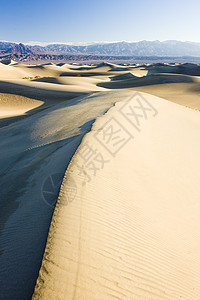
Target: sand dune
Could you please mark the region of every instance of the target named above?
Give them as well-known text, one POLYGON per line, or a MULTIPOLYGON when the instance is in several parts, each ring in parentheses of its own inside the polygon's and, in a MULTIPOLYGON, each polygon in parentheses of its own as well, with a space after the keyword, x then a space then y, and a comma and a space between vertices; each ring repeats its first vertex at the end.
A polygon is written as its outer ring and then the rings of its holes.
MULTIPOLYGON (((114 88, 128 88, 141 86, 152 85, 160 84, 177 83, 198 82, 200 83, 200 80, 195 78, 191 76, 183 75, 162 74, 154 74, 156 75, 143 76, 145 77, 138 78, 128 79, 130 78, 126 79, 126 78, 119 81, 117 80, 113 80, 109 82, 103 82, 98 84, 98 86, 99 86, 111 89, 114 88)), ((123 75, 121 75, 121 78, 123 78, 123 75)))
MULTIPOLYGON (((93 91, 98 91, 105 90, 99 87, 95 87, 94 84, 85 82, 85 84, 79 84, 79 80, 76 85, 74 84, 69 85, 58 84, 59 80, 56 84, 50 84, 47 79, 47 82, 38 82, 20 79, 15 79, 9 80, 0 81, 0 92, 5 93, 23 96, 38 100, 44 101, 47 106, 58 103, 61 101, 65 101, 93 91)), ((0 102, 1 109, 3 109, 4 103, 3 98, 0 102)), ((11 104, 11 102, 8 103, 14 108, 11 104)))
POLYGON ((171 83, 173 84, 168 84, 152 85, 137 87, 131 89, 134 90, 149 93, 156 96, 161 97, 168 100, 187 107, 200 110, 200 100, 199 87, 199 83, 171 83))
POLYGON ((6 79, 10 78, 11 79, 22 78, 28 74, 22 69, 14 69, 14 67, 13 66, 5 65, 0 62, 0 79, 6 79))
POLYGON ((173 73, 190 75, 195 76, 200 76, 200 66, 196 64, 189 63, 185 63, 183 64, 171 66, 166 64, 157 64, 151 65, 147 67, 149 75, 155 73, 163 73, 161 72, 168 73, 173 73))
POLYGON ((72 77, 68 76, 64 77, 65 76, 61 77, 45 77, 33 79, 32 81, 43 82, 58 84, 67 85, 67 88, 69 91, 74 89, 75 85, 77 90, 77 91, 82 89, 84 91, 88 90, 88 92, 96 91, 100 91, 104 90, 104 88, 98 87, 97 84, 103 81, 101 80, 103 79, 99 79, 92 77, 72 77))
POLYGON ((19 69, 24 71, 24 73, 28 74, 26 75, 30 77, 39 76, 59 76, 65 69, 62 70, 62 67, 61 67, 54 65, 25 65, 20 63, 18 64, 13 66, 13 68, 18 70, 19 69))
POLYGON ((37 108, 44 104, 44 102, 42 101, 36 100, 29 98, 17 95, 15 95, 0 93, 0 119, 3 118, 11 117, 19 115, 23 115, 27 112, 37 108))
MULTIPOLYGON (((51 225, 42 265, 34 294, 32 300, 61 299, 170 299, 198 300, 200 292, 200 250, 199 196, 200 164, 199 156, 200 146, 200 113, 146 94, 136 95, 140 102, 147 101, 145 105, 150 111, 147 119, 140 120, 140 132, 122 114, 127 112, 128 106, 140 103, 133 97, 124 108, 126 102, 120 102, 105 115, 97 120, 93 126, 91 132, 86 135, 71 162, 65 175, 51 225), (100 143, 102 132, 111 121, 116 126, 122 126, 134 137, 120 149, 114 157, 109 153, 113 151, 113 146, 100 143), (79 167, 83 164, 83 154, 85 145, 89 145, 101 153, 105 160, 109 160, 95 177, 89 166, 83 165, 83 172, 81 176, 79 167), (73 195, 74 185, 77 189, 73 195), (91 179, 88 183, 88 173, 91 179)), ((121 137, 127 137, 125 132, 121 137)), ((123 98, 128 98, 126 93, 123 98)), ((106 96, 111 97, 112 93, 106 96)))
POLYGON ((138 77, 142 77, 147 75, 148 73, 148 69, 147 71, 145 66, 145 68, 141 67, 136 67, 138 68, 133 68, 131 71, 132 74, 138 77))
POLYGON ((131 79, 135 79, 139 77, 133 75, 132 73, 128 72, 129 73, 125 73, 123 74, 110 77, 111 82, 112 81, 121 80, 131 79))
POLYGON ((37 112, 53 106, 61 102, 72 99, 81 95, 84 95, 92 91, 92 88, 84 88, 73 86, 68 88, 59 84, 51 84, 47 83, 33 82, 21 79, 16 80, 8 80, 0 81, 0 127, 14 122, 20 118, 8 118, 18 116, 27 117, 37 112))

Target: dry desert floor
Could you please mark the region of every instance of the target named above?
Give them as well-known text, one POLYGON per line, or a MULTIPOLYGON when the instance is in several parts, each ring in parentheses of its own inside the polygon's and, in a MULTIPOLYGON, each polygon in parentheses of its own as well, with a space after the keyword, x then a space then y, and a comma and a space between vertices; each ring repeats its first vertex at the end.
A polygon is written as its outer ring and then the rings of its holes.
POLYGON ((188 64, 118 65, 107 63, 96 65, 55 64, 29 65, 12 62, 8 65, 0 63, 0 265, 0 299, 5 300, 31 299, 36 300, 110 300, 114 299, 143 300, 179 300, 200 300, 200 99, 200 65, 188 64))

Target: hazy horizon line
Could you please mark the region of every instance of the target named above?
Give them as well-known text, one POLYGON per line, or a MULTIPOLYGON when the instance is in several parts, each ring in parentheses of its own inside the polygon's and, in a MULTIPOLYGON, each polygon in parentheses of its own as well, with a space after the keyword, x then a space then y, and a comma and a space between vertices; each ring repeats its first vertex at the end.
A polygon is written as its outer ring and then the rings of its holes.
POLYGON ((147 40, 129 41, 125 40, 111 41, 101 41, 83 42, 44 42, 38 41, 18 42, 14 41, 0 40, 0 42, 12 43, 16 43, 17 44, 21 43, 25 45, 34 46, 38 45, 39 46, 55 45, 58 44, 64 45, 79 46, 85 46, 95 44, 108 44, 124 42, 125 43, 136 43, 145 41, 148 42, 153 42, 157 41, 162 43, 163 42, 167 42, 172 41, 188 43, 194 43, 199 44, 200 42, 196 41, 175 40, 171 39, 173 40, 168 39, 170 40, 147 40))

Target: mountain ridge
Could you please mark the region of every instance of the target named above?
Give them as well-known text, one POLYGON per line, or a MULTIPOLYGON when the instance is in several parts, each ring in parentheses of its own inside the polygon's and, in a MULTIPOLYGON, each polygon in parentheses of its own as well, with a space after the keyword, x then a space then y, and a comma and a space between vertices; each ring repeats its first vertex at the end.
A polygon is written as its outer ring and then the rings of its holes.
POLYGON ((129 55, 138 56, 175 56, 200 56, 200 43, 188 42, 175 41, 171 40, 162 42, 158 41, 145 41, 133 42, 127 42, 123 41, 121 42, 99 43, 94 43, 87 45, 81 45, 59 44, 51 44, 44 46, 37 46, 39 45, 31 46, 39 51, 49 52, 64 53, 75 53, 88 54, 111 55, 120 55, 131 56, 129 55))
POLYGON ((152 41, 148 41, 144 40, 137 42, 128 42, 124 41, 118 42, 111 42, 93 43, 85 45, 81 45, 61 43, 51 43, 45 46, 35 45, 29 45, 25 43, 18 43, 0 42, 0 51, 4 50, 8 50, 8 48, 17 47, 25 48, 30 51, 34 52, 62 54, 70 53, 87 54, 112 55, 139 56, 200 56, 200 43, 196 42, 185 42, 173 40, 169 40, 161 42, 158 40, 152 41))
POLYGON ((46 61, 57 61, 70 60, 74 61, 93 60, 113 60, 118 59, 123 60, 147 58, 163 59, 164 58, 181 58, 185 57, 198 58, 200 57, 200 43, 173 41, 166 41, 162 42, 158 41, 144 41, 137 42, 124 42, 126 41, 109 43, 94 43, 86 45, 56 44, 50 44, 45 46, 22 44, 23 43, 0 42, 0 61, 9 59, 13 60, 26 62, 43 60, 46 61))

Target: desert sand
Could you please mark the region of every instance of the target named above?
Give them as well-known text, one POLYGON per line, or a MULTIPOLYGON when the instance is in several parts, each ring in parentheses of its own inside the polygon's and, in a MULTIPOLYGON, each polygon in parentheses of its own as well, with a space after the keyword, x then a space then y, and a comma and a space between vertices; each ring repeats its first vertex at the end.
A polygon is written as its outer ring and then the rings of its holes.
POLYGON ((25 65, 13 62, 9 65, 0 64, 0 185, 1 189, 0 210, 0 299, 30 299, 33 293, 33 299, 88 299, 193 299, 198 300, 200 292, 200 256, 199 188, 200 168, 199 152, 200 148, 200 83, 200 66, 189 64, 171 66, 167 64, 125 66, 108 63, 103 63, 96 66, 63 64, 25 65), (109 134, 113 128, 117 135, 113 141, 109 134), (134 110, 128 111, 130 104, 134 104, 134 110), (92 153, 96 160, 89 163, 92 153), (122 131, 123 137, 118 139, 122 131), (137 112, 134 118, 135 108, 137 112), (103 131, 107 128, 107 134, 103 131))

